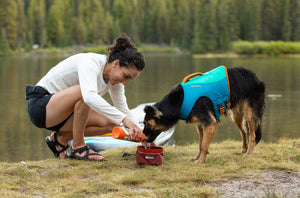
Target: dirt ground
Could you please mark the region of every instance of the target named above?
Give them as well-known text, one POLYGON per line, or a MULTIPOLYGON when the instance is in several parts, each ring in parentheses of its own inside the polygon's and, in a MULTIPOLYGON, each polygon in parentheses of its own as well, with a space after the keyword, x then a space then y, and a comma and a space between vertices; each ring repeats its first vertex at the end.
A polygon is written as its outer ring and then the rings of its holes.
POLYGON ((285 172, 281 171, 263 171, 265 172, 252 175, 246 178, 240 179, 233 179, 225 182, 215 183, 209 185, 215 188, 220 196, 226 198, 228 197, 233 198, 264 198, 268 197, 277 198, 300 198, 300 172, 293 172, 289 171, 285 172))

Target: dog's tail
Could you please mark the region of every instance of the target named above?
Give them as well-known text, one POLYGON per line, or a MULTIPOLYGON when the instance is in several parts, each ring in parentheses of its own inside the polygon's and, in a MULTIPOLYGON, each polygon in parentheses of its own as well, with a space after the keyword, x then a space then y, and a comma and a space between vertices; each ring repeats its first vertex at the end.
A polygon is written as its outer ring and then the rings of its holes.
POLYGON ((257 87, 256 98, 257 101, 258 102, 254 103, 258 105, 255 105, 255 110, 256 116, 258 119, 258 124, 257 128, 255 132, 256 137, 255 140, 256 144, 258 144, 261 139, 262 135, 262 118, 265 106, 265 84, 262 82, 260 82, 257 87))

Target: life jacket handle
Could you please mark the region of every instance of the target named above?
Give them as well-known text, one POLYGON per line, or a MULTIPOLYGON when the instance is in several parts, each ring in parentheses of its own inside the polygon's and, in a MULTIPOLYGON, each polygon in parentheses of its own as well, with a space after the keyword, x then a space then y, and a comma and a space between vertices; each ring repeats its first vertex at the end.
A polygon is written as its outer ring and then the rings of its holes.
POLYGON ((203 73, 199 72, 195 72, 197 73, 193 73, 189 75, 182 79, 184 80, 181 80, 185 83, 191 78, 198 75, 203 75, 203 73))

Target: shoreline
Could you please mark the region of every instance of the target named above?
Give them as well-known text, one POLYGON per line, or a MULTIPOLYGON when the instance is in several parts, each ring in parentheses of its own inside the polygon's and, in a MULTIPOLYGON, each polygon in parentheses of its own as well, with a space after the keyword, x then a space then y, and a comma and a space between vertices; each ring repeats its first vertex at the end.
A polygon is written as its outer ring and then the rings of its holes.
MULTIPOLYGON (((253 54, 243 54, 237 53, 231 50, 222 52, 210 52, 204 53, 198 54, 200 53, 193 54, 189 51, 184 51, 179 48, 165 45, 142 45, 137 47, 139 51, 145 54, 169 54, 186 55, 190 55, 194 58, 239 58, 244 57, 265 58, 274 57, 295 58, 299 58, 300 54, 282 54, 272 55, 259 53, 253 54)), ((59 55, 63 56, 67 56, 78 53, 91 52, 103 54, 107 54, 107 49, 106 51, 107 46, 72 46, 74 47, 56 48, 46 48, 34 49, 30 51, 26 52, 22 51, 15 51, 8 54, 0 54, 0 57, 13 56, 59 56, 59 55)))

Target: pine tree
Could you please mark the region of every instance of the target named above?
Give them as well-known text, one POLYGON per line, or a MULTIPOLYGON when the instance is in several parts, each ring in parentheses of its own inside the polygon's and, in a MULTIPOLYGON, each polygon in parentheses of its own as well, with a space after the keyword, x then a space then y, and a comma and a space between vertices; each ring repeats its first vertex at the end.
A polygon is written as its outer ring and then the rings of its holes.
POLYGON ((93 1, 92 8, 92 31, 93 33, 92 38, 93 38, 92 42, 95 43, 104 43, 108 41, 109 33, 109 28, 105 18, 105 12, 100 2, 97 1, 93 1))
POLYGON ((263 40, 276 40, 277 33, 276 30, 276 24, 277 20, 276 15, 277 14, 279 13, 276 13, 276 0, 265 0, 263 1, 262 12, 262 36, 263 40))
POLYGON ((175 3, 176 11, 177 15, 176 13, 175 34, 175 39, 177 44, 182 47, 186 49, 190 49, 191 45, 193 30, 193 21, 194 9, 194 5, 192 0, 186 1, 177 0, 176 5, 175 3))
POLYGON ((238 36, 239 32, 238 31, 239 27, 238 22, 238 18, 237 9, 235 5, 235 1, 233 0, 228 0, 228 15, 227 19, 228 23, 228 29, 230 41, 233 41, 238 40, 239 37, 238 36))
POLYGON ((202 11, 200 14, 201 25, 200 30, 200 42, 203 47, 205 51, 214 51, 217 47, 217 37, 216 18, 216 0, 204 0, 201 6, 202 7, 202 11))
POLYGON ((72 40, 74 44, 85 44, 85 40, 87 33, 83 20, 79 16, 77 17, 73 17, 72 21, 72 40))
POLYGON ((291 32, 292 30, 290 18, 290 0, 285 0, 281 3, 283 3, 283 7, 281 8, 283 8, 282 12, 283 16, 282 33, 282 40, 287 41, 289 41, 291 37, 291 32))
POLYGON ((45 43, 46 38, 45 37, 45 6, 44 1, 36 0, 31 0, 29 5, 28 12, 28 31, 29 29, 31 36, 29 37, 33 40, 31 40, 31 45, 36 44, 37 44, 41 47, 43 47, 45 43))
POLYGON ((4 54, 3 55, 10 53, 10 49, 9 44, 7 40, 5 31, 2 27, 1 31, 0 40, 0 55, 4 54))
POLYGON ((290 10, 291 18, 291 25, 292 29, 291 34, 291 40, 294 41, 300 41, 300 0, 291 0, 291 12, 290 10))
POLYGON ((25 41, 25 35, 27 31, 26 26, 26 20, 24 10, 24 5, 23 0, 17 0, 17 26, 18 30, 17 31, 17 43, 22 45, 22 47, 26 47, 24 46, 26 45, 24 41, 25 41))
POLYGON ((63 1, 57 0, 55 0, 51 6, 49 12, 48 20, 47 21, 47 37, 50 44, 52 45, 61 47, 63 44, 65 31, 64 30, 64 24, 62 19, 63 17, 63 9, 64 11, 63 1))
POLYGON ((196 10, 192 13, 194 13, 193 19, 194 18, 193 38, 192 39, 191 49, 192 53, 201 53, 205 51, 204 47, 201 43, 200 38, 201 24, 201 20, 200 13, 202 10, 201 11, 200 1, 196 0, 195 0, 194 5, 194 10, 196 10))
POLYGON ((118 29, 118 32, 116 29, 115 33, 119 32, 118 33, 118 34, 126 32, 127 28, 127 21, 126 23, 127 18, 125 16, 126 8, 124 0, 115 0, 113 4, 112 10, 114 21, 116 22, 115 26, 117 25, 120 27, 114 27, 118 29))
POLYGON ((228 26, 228 5, 226 1, 224 1, 218 0, 217 5, 216 21, 217 29, 217 38, 216 36, 217 41, 218 49, 228 49, 230 45, 230 40, 228 26))
POLYGON ((17 5, 15 1, 9 0, 2 0, 1 4, 2 8, 1 11, 3 14, 3 24, 2 24, 5 29, 5 30, 7 37, 8 42, 11 49, 14 50, 16 49, 17 43, 18 30, 17 25, 17 5))
POLYGON ((248 25, 249 27, 248 32, 249 32, 247 40, 252 41, 256 41, 261 39, 261 10, 262 6, 260 1, 255 1, 249 0, 247 5, 249 6, 249 10, 248 14, 245 19, 245 24, 248 20, 249 25, 248 25))
POLYGON ((157 1, 156 7, 155 7, 157 15, 157 19, 156 24, 157 24, 156 29, 158 40, 159 43, 169 43, 170 39, 169 37, 168 39, 168 30, 170 29, 169 18, 171 16, 168 16, 167 9, 166 1, 157 1))

